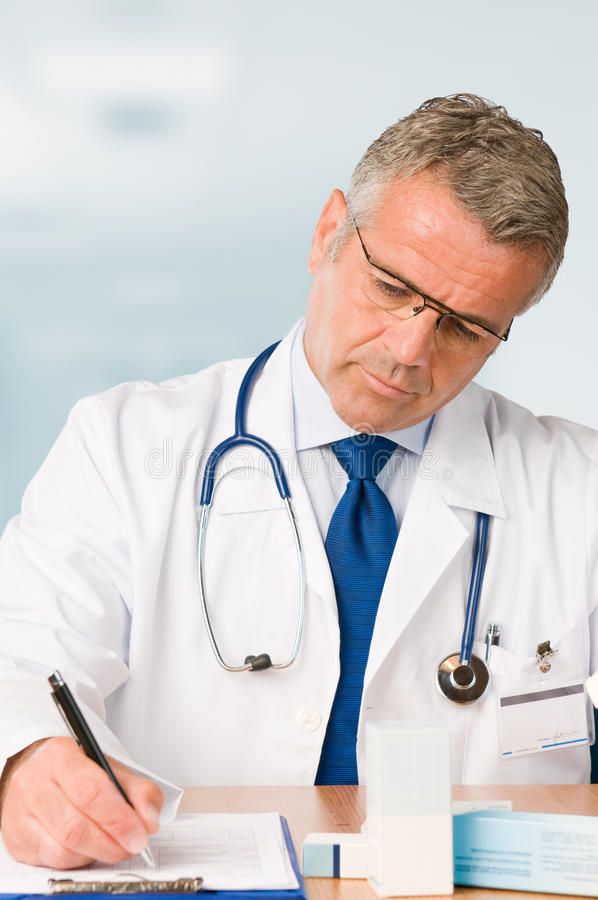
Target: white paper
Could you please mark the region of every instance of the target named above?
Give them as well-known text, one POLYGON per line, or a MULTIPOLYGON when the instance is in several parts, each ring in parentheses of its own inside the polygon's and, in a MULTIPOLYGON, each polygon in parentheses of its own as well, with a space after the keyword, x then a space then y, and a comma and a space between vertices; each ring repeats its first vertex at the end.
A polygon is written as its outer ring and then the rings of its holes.
POLYGON ((495 811, 499 810, 508 811, 512 811, 512 801, 508 800, 503 800, 494 799, 490 800, 462 800, 452 801, 452 815, 459 815, 472 812, 483 811, 495 811))
POLYGON ((0 884, 4 893, 45 893, 49 891, 48 880, 52 878, 71 878, 77 881, 113 880, 119 876, 174 880, 180 877, 203 877, 205 889, 246 890, 292 889, 298 886, 287 851, 279 815, 275 813, 255 814, 199 814, 181 815, 175 821, 163 826, 149 842, 156 864, 153 870, 138 856, 113 866, 96 863, 85 868, 64 871, 25 865, 17 862, 9 855, 0 839, 0 884))
POLYGON ((584 684, 556 685, 547 688, 499 698, 500 746, 500 755, 504 758, 538 752, 544 752, 565 747, 578 746, 589 743, 588 725, 584 684))
POLYGON ((592 676, 585 682, 586 689, 594 707, 598 709, 598 672, 594 672, 592 676))

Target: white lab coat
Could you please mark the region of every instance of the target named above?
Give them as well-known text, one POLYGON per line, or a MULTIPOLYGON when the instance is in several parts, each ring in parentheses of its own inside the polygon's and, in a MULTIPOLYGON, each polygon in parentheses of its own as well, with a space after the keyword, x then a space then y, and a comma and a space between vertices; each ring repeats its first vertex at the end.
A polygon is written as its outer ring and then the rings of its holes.
MULTIPOLYGON (((199 475, 209 451, 232 432, 237 391, 249 361, 235 360, 159 384, 133 382, 80 402, 25 496, 22 515, 9 522, 0 547, 0 756, 5 758, 37 738, 64 733, 41 673, 57 666, 73 687, 107 751, 140 764, 179 784, 313 784, 339 672, 337 607, 326 554, 293 447, 290 357, 294 329, 273 355, 252 391, 247 428, 269 440, 283 458, 304 547, 307 580, 305 631, 298 661, 287 670, 232 675, 219 668, 210 649, 200 606, 196 566, 199 475)), ((453 783, 584 782, 590 777, 588 748, 568 748, 506 760, 498 757, 497 691, 525 689, 536 678, 535 647, 544 639, 560 650, 554 664, 557 677, 583 679, 598 665, 598 497, 597 434, 588 428, 555 418, 538 418, 505 398, 472 384, 437 414, 394 551, 379 608, 365 678, 358 744, 359 777, 364 780, 364 726, 367 721, 392 718, 444 721, 450 729, 453 783), (459 648, 471 562, 476 509, 492 515, 487 567, 476 632, 476 649, 479 654, 489 620, 502 623, 502 644, 492 652, 492 690, 480 703, 464 709, 438 694, 433 680, 438 661, 459 648)), ((297 570, 291 531, 263 459, 247 448, 230 456, 219 482, 208 534, 207 561, 208 599, 222 654, 237 663, 249 653, 269 652, 276 661, 288 655, 294 635, 297 606, 297 570)))

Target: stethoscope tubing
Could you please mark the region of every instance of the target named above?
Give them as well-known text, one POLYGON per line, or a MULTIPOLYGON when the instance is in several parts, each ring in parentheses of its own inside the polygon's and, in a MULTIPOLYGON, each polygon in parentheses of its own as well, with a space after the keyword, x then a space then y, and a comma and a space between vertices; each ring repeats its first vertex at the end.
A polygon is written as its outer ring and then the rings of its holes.
POLYGON ((253 361, 245 374, 240 386, 237 398, 235 412, 235 433, 215 447, 209 455, 203 475, 200 502, 201 506, 210 506, 215 486, 216 469, 223 456, 230 450, 240 446, 253 446, 263 453, 269 461, 281 500, 292 497, 281 461, 275 449, 263 439, 246 431, 246 416, 249 397, 255 376, 271 355, 280 342, 275 342, 259 354, 253 361))
POLYGON ((238 392, 235 414, 235 433, 215 447, 208 457, 202 481, 198 527, 198 580, 202 611, 211 648, 220 666, 229 672, 254 671, 267 668, 282 669, 287 668, 297 659, 303 634, 305 614, 305 593, 306 579, 303 547, 291 499, 291 494, 280 458, 275 450, 267 441, 246 431, 246 411, 254 378, 278 345, 277 341, 257 356, 246 372, 238 392), (216 484, 216 467, 228 451, 241 446, 252 446, 265 455, 270 464, 278 491, 286 511, 292 532, 297 560, 299 585, 297 623, 291 653, 285 661, 274 663, 266 653, 247 657, 242 665, 232 665, 226 662, 219 649, 209 613, 205 572, 205 549, 210 507, 213 500, 216 484))
POLYGON ((479 603, 485 570, 487 554, 487 541, 489 521, 489 514, 478 512, 476 519, 476 528, 474 544, 472 570, 470 581, 464 626, 460 650, 460 664, 469 665, 472 654, 479 603))
MULTIPOLYGON (((254 665, 248 656, 243 664, 235 666, 226 662, 221 654, 212 625, 208 609, 207 592, 205 577, 205 547, 210 505, 203 505, 200 509, 198 536, 198 569, 200 596, 203 615, 212 651, 221 667, 229 672, 238 672, 254 670, 254 665)), ((297 659, 303 634, 305 610, 305 573, 303 549, 295 515, 289 498, 284 498, 284 503, 293 532, 299 575, 298 610, 297 624, 293 644, 290 655, 286 661, 279 663, 271 662, 266 668, 282 669, 287 668, 297 659)))
POLYGON ((459 654, 450 654, 441 661, 436 671, 436 686, 445 698, 460 705, 467 705, 477 702, 486 694, 490 681, 490 673, 487 663, 478 656, 473 654, 473 648, 478 611, 486 563, 489 520, 488 514, 477 512, 472 565, 461 645, 459 654))

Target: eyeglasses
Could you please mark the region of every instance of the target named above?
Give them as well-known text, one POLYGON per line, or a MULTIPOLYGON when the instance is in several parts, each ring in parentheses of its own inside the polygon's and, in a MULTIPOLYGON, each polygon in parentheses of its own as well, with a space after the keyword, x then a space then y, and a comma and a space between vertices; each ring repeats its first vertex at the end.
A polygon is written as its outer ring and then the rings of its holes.
POLYGON ((443 349, 477 358, 488 356, 497 346, 499 341, 507 342, 513 319, 504 334, 500 334, 478 321, 454 310, 442 303, 416 289, 400 275, 386 270, 372 260, 350 209, 350 215, 368 264, 368 269, 362 280, 362 291, 369 300, 384 311, 400 319, 405 320, 421 313, 426 307, 439 314, 435 324, 438 346, 443 349))

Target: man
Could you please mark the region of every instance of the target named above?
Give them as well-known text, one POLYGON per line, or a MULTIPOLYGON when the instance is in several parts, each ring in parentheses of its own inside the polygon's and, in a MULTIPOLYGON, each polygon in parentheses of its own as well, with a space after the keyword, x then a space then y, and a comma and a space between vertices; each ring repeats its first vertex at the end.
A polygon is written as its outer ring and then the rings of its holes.
MULTIPOLYGON (((2 832, 10 851, 22 861, 68 867, 96 858, 113 862, 139 850, 156 825, 162 795, 148 769, 180 784, 356 782, 363 767, 365 722, 396 718, 441 720, 450 728, 454 782, 576 782, 588 780, 589 756, 584 723, 574 720, 579 740, 529 755, 507 750, 509 722, 499 710, 498 698, 580 683, 596 667, 597 439, 589 428, 533 414, 469 382, 508 335, 514 319, 546 293, 562 260, 567 231, 567 208, 557 160, 538 132, 525 128, 494 105, 470 94, 430 100, 375 141, 356 168, 348 196, 333 190, 316 227, 308 261, 313 280, 305 317, 277 347, 254 380, 246 411, 246 430, 270 442, 282 459, 305 557, 305 626, 296 661, 284 668, 234 673, 218 664, 203 617, 197 570, 198 504, 206 456, 233 431, 235 404, 249 361, 234 361, 161 384, 127 384, 80 403, 25 496, 22 515, 9 523, 0 546, 2 687, 0 756, 8 759, 3 776, 2 832), (474 636, 476 657, 483 657, 487 624, 501 622, 501 639, 490 655, 491 684, 475 705, 452 703, 434 685, 440 661, 459 652, 479 513, 490 517, 487 563, 474 636), (127 808, 97 766, 89 762, 66 735, 49 700, 44 674, 58 667, 80 701, 101 745, 113 758, 136 810, 127 808), (156 468, 156 456, 167 439, 178 465, 156 468), (551 653, 537 666, 537 645, 548 640, 551 653)), ((264 652, 277 664, 291 659, 300 607, 296 545, 268 465, 254 446, 242 446, 223 459, 205 546, 205 596, 217 650, 232 667, 264 652)))

